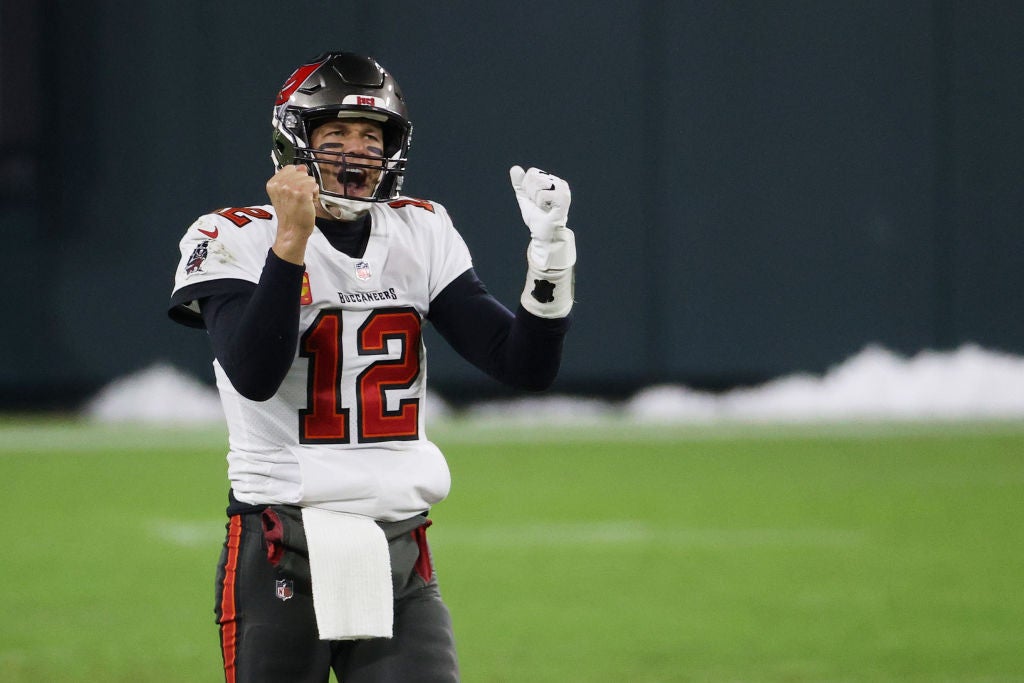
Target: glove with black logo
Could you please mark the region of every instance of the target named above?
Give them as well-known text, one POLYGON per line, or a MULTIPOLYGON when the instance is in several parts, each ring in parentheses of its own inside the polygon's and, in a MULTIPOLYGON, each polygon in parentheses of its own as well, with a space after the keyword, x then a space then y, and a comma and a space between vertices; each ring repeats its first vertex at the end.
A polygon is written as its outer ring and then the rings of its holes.
POLYGON ((531 239, 527 252, 528 271, 526 285, 521 297, 522 306, 532 314, 546 318, 559 318, 567 316, 572 308, 576 254, 574 234, 566 225, 571 196, 568 184, 560 178, 535 168, 525 171, 519 165, 510 168, 510 179, 525 223, 530 229, 531 239))

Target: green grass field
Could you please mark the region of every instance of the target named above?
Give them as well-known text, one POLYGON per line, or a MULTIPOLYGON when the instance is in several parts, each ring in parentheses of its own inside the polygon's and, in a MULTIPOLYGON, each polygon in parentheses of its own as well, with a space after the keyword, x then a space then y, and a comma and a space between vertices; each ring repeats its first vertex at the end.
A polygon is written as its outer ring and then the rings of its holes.
MULTIPOLYGON (((1024 425, 705 429, 644 428, 622 424, 553 431, 537 427, 496 429, 450 423, 431 433, 448 455, 455 481, 451 497, 435 509, 431 538, 443 592, 453 612, 465 682, 833 681, 1024 681, 1024 425)), ((222 680, 213 616, 213 573, 222 540, 226 484, 220 431, 151 430, 10 419, 0 422, 0 478, 3 488, 3 617, 0 623, 0 681, 211 682, 222 680)))

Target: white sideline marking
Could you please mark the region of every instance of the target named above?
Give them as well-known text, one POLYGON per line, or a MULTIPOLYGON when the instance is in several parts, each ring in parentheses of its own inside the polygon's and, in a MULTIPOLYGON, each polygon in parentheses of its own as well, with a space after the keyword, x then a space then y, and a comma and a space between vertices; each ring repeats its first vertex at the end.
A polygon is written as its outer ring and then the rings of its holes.
MULTIPOLYGON (((637 441, 675 442, 680 444, 713 440, 763 440, 801 438, 846 438, 858 440, 907 436, 1021 434, 1024 430, 1024 421, 974 422, 841 423, 806 425, 745 425, 730 423, 703 426, 683 425, 644 425, 621 419, 596 422, 579 420, 574 425, 540 424, 516 424, 459 419, 434 421, 427 435, 444 450, 447 445, 519 443, 631 443, 637 441)), ((145 453, 154 449, 183 448, 223 453, 227 452, 227 433, 224 427, 155 427, 142 425, 98 425, 79 420, 31 420, 27 421, 5 420, 0 415, 0 455, 31 455, 40 453, 131 452, 145 453)))
POLYGON ((603 521, 605 522, 543 523, 524 525, 477 527, 461 527, 457 525, 439 524, 431 530, 432 539, 439 544, 491 546, 508 545, 544 547, 602 545, 657 545, 683 547, 740 548, 775 546, 846 547, 860 545, 867 541, 866 533, 854 530, 832 529, 789 529, 767 528, 739 529, 657 528, 643 522, 627 521, 603 521))
POLYGON ((225 521, 189 521, 166 519, 152 519, 145 525, 151 536, 163 541, 182 547, 194 548, 215 545, 219 542, 223 542, 225 535, 225 521))
POLYGON ((158 428, 140 425, 96 425, 78 420, 61 421, 49 420, 32 421, 21 424, 0 421, 0 455, 23 455, 61 451, 69 453, 78 453, 87 451, 116 452, 124 451, 143 452, 154 449, 177 448, 189 448, 227 451, 226 428, 158 428))

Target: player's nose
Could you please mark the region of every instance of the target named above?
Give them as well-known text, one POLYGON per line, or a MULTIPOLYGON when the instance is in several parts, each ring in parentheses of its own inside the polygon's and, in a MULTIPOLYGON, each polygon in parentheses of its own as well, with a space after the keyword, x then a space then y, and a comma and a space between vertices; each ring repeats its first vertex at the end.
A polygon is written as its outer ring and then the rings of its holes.
POLYGON ((347 154, 361 154, 365 153, 366 142, 361 136, 355 135, 351 135, 341 139, 341 151, 347 154))

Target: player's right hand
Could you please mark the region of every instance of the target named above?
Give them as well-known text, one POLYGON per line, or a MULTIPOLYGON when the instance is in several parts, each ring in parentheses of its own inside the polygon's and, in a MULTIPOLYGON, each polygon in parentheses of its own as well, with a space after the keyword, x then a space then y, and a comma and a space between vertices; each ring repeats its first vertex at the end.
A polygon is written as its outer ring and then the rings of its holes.
POLYGON ((274 252, 282 259, 299 265, 303 264, 306 243, 315 226, 316 208, 319 192, 318 184, 304 165, 290 165, 282 168, 267 181, 266 189, 278 219, 277 237, 273 246, 274 252))

